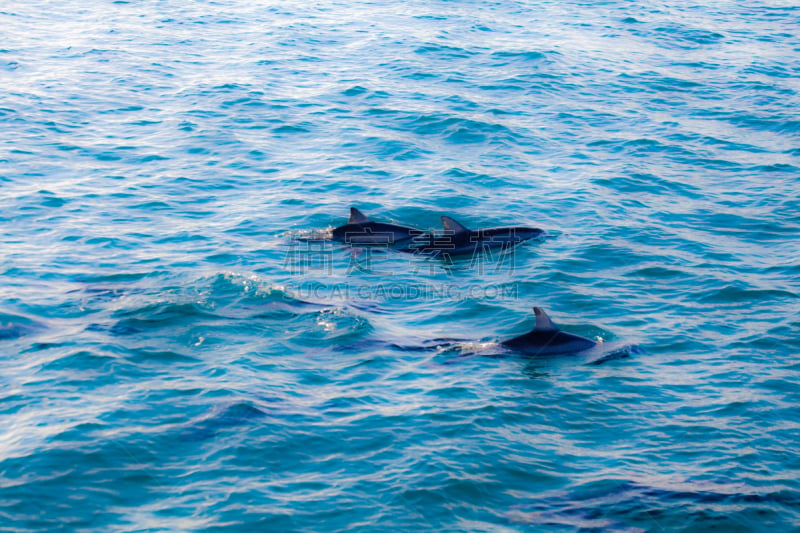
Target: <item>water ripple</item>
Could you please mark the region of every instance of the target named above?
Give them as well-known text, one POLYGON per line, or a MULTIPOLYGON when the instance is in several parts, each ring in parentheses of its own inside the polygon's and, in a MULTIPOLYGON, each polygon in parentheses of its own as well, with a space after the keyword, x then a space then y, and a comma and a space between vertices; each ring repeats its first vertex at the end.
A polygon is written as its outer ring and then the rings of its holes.
POLYGON ((799 527, 797 475, 799 250, 797 7, 777 5, 668 5, 521 3, 427 3, 264 5, 236 0, 179 5, 118 0, 98 9, 36 1, 0 10, 4 31, 0 71, 15 76, 0 108, 0 236, 0 346, 4 347, 0 396, 0 524, 19 530, 266 529, 283 531, 420 530, 788 531, 799 527), (445 214, 471 227, 528 226, 546 228, 549 238, 473 257, 431 257, 294 239, 344 224, 351 205, 380 220, 437 231, 445 214), (600 354, 533 359, 497 349, 497 342, 532 328, 532 306, 543 306, 564 330, 606 340, 600 354))

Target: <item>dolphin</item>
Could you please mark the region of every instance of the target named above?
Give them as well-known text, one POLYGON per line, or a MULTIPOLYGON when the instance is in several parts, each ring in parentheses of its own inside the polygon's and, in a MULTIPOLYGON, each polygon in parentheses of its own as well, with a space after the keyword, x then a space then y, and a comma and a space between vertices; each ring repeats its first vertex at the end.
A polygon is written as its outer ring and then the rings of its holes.
POLYGON ((417 234, 414 239, 414 245, 408 248, 408 251, 432 254, 443 254, 456 255, 469 254, 489 248, 501 248, 506 249, 526 240, 543 236, 545 232, 540 228, 518 227, 500 227, 471 230, 448 216, 441 216, 444 232, 439 234, 421 233, 417 234))
POLYGON ((375 222, 370 219, 355 207, 351 207, 348 223, 332 230, 332 240, 349 244, 362 245, 392 245, 408 241, 426 233, 421 230, 414 228, 387 223, 375 222))
POLYGON ((533 308, 536 319, 535 328, 526 334, 503 341, 500 344, 510 349, 530 355, 549 355, 580 352, 590 349, 598 344, 587 338, 561 331, 553 323, 544 310, 538 307, 533 308))

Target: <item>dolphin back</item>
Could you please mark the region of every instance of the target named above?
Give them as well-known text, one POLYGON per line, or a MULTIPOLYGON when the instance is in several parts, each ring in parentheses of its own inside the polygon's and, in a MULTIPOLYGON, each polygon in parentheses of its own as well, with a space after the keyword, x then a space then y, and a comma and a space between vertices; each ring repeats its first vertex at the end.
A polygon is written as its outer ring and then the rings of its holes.
POLYGON ((355 207, 350 207, 350 216, 347 223, 332 230, 331 237, 335 241, 356 245, 385 245, 390 246, 407 241, 423 233, 422 231, 414 228, 388 223, 374 221, 355 207))
POLYGON ((590 339, 562 331, 556 327, 542 308, 535 307, 536 324, 533 330, 522 335, 501 342, 501 344, 513 350, 530 355, 550 355, 566 353, 577 353, 593 347, 597 344, 590 339))

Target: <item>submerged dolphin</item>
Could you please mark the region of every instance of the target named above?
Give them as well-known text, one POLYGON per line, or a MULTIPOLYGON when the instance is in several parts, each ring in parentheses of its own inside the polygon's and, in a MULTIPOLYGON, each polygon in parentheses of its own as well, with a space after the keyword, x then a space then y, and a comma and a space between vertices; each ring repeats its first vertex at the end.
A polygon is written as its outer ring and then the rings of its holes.
POLYGON ((421 233, 416 236, 414 247, 409 248, 410 251, 433 254, 447 254, 454 255, 469 254, 489 248, 509 248, 523 241, 542 236, 545 232, 541 229, 524 227, 500 227, 471 230, 447 216, 441 216, 444 233, 438 234, 421 233))
POLYGON ((596 346, 597 343, 587 338, 561 331, 554 325, 544 310, 538 307, 534 307, 536 322, 534 329, 527 333, 517 337, 503 341, 500 344, 516 351, 531 355, 549 355, 580 352, 596 346))
POLYGON ((364 245, 392 245, 405 242, 425 233, 414 228, 392 224, 372 221, 355 207, 351 207, 348 223, 332 230, 332 240, 349 244, 364 245))

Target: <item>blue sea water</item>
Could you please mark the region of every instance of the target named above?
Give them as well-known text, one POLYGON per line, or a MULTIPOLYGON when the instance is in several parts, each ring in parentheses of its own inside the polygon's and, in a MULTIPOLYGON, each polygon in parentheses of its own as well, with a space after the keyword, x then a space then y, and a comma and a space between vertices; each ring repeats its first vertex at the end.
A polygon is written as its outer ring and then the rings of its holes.
POLYGON ((800 7, 789 1, 704 2, 404 1, 366 2, 120 1, 44 2, 4 2, 0 17, 0 531, 800 531, 800 114, 800 7), (525 225, 545 228, 549 236, 510 251, 449 260, 295 239, 345 222, 352 205, 380 220, 437 229, 444 213, 471 227, 525 225), (573 356, 534 358, 495 351, 490 344, 531 329, 533 305, 543 306, 563 329, 622 347, 621 356, 594 360, 573 356))

